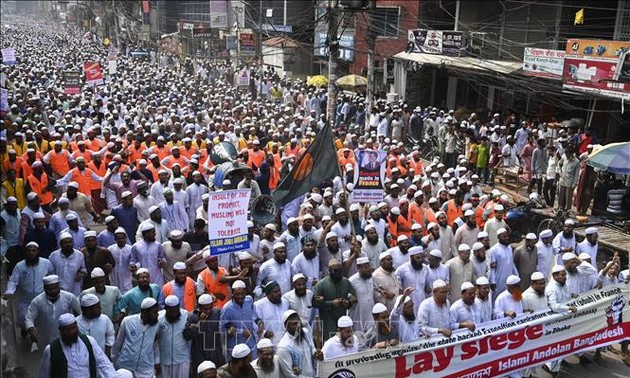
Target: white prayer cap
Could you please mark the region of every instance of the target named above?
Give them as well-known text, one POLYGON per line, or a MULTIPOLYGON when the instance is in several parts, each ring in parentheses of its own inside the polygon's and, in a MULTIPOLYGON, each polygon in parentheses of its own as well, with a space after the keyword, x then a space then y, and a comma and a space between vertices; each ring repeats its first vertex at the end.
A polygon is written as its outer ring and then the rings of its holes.
POLYGON ((574 226, 575 224, 575 222, 571 219, 567 219, 566 221, 565 219, 564 225, 567 226, 574 226))
POLYGON ((494 210, 497 211, 503 211, 504 209, 503 205, 499 204, 498 204, 494 206, 494 210))
POLYGON ((387 203, 383 202, 379 202, 381 203, 378 203, 378 208, 384 208, 388 206, 387 203))
POLYGON ((282 242, 275 242, 273 246, 273 250, 275 250, 279 248, 286 248, 286 245, 282 242))
POLYGON ((342 316, 338 319, 337 323, 337 327, 340 328, 344 328, 351 327, 353 326, 353 322, 351 318, 348 316, 342 316))
POLYGON ((337 238, 338 236, 335 232, 331 231, 326 234, 326 240, 327 240, 331 238, 337 238))
POLYGON ((497 235, 504 234, 502 233, 507 233, 507 229, 505 228, 499 228, 497 231, 497 235))
POLYGON ((184 182, 182 178, 180 177, 176 178, 173 182, 173 184, 184 184, 184 182))
POLYGON ((391 213, 396 215, 400 215, 400 209, 398 207, 394 207, 391 210, 390 209, 391 213))
POLYGON ((474 211, 473 211, 469 209, 470 210, 466 210, 464 214, 464 216, 474 216, 475 212, 474 214, 474 211))
POLYGON ((39 248, 39 244, 33 241, 32 241, 28 243, 27 242, 26 248, 30 247, 34 247, 39 248))
POLYGON ((141 309, 148 309, 156 305, 157 305, 157 303, 155 299, 151 297, 146 297, 148 298, 143 299, 141 303, 141 309))
POLYGON ((68 185, 68 187, 71 187, 77 189, 79 188, 79 184, 78 183, 73 181, 72 183, 71 181, 68 185))
POLYGON ((185 263, 180 261, 177 261, 173 266, 173 270, 186 270, 187 268, 185 263))
POLYGON ((483 276, 482 276, 478 278, 475 283, 479 286, 484 285, 489 285, 490 283, 487 277, 483 276))
POLYGON ((263 338, 258 341, 257 345, 256 345, 258 350, 260 350, 266 348, 273 348, 274 346, 273 342, 268 338, 263 338))
POLYGON ((467 281, 461 284, 460 291, 463 291, 471 288, 475 288, 475 287, 471 282, 467 281))
MULTIPOLYGON (((29 200, 29 202, 33 200, 39 196, 36 193, 32 192, 31 192, 26 196, 28 202, 29 200)), ((32 166, 35 167, 35 164, 32 166)))
POLYGON ((151 206, 149 208, 149 214, 151 214, 155 211, 159 209, 159 207, 155 205, 151 206))
MULTIPOLYGON (((313 220, 315 219, 313 215, 309 213, 308 213, 303 216, 303 220, 313 220)), ((330 217, 328 217, 329 219, 330 221, 330 217)), ((324 219, 321 220, 324 221, 324 219)))
POLYGON ((61 327, 67 326, 77 322, 75 316, 69 313, 65 313, 58 317, 58 326, 61 327))
POLYGON ((73 236, 68 232, 64 232, 60 234, 60 241, 67 239, 73 239, 73 236))
POLYGON ((480 231, 477 236, 477 239, 489 237, 489 234, 485 231, 480 231))
POLYGON ((84 239, 86 239, 90 237, 97 237, 97 232, 92 230, 88 231, 87 230, 84 234, 84 239))
POLYGON ((197 374, 199 374, 203 372, 208 370, 215 369, 216 371, 216 365, 211 361, 204 361, 198 366, 197 370, 197 374))
POLYGON ((114 377, 115 378, 133 378, 133 373, 126 369, 122 368, 117 370, 116 371, 114 377))
POLYGON ((433 222, 430 222, 427 226, 427 230, 430 230, 437 226, 438 226, 438 224, 433 222))
POLYGON ((560 265, 555 265, 552 269, 552 273, 559 273, 557 272, 565 271, 565 270, 564 266, 560 265))
POLYGON ((406 240, 408 240, 408 237, 407 236, 403 234, 403 235, 398 236, 397 241, 400 242, 406 240))
POLYGON ((411 227, 411 229, 412 231, 422 229, 422 225, 419 223, 414 223, 411 227))
POLYGON ((201 200, 205 200, 210 198, 210 194, 206 193, 204 194, 203 194, 201 198, 203 199, 201 200))
POLYGON ((293 275, 292 280, 293 283, 300 279, 306 279, 306 275, 305 277, 304 274, 300 273, 296 273, 298 274, 293 275))
POLYGON ((440 279, 436 280, 435 280, 432 285, 432 289, 434 290, 438 288, 445 287, 447 286, 446 282, 440 279))
POLYGON ((541 239, 546 238, 552 237, 553 235, 553 231, 549 229, 545 229, 540 233, 540 237, 541 239))
POLYGON ((271 223, 269 223, 265 225, 264 228, 271 230, 275 232, 276 231, 276 227, 275 224, 271 223))
POLYGON ((82 296, 80 302, 81 307, 90 307, 100 302, 100 299, 95 295, 91 293, 89 293, 82 296))
POLYGON ((521 281, 520 277, 519 277, 515 275, 511 275, 507 278, 506 283, 509 286, 519 284, 521 281))
POLYGON ((105 274, 102 268, 98 267, 96 267, 92 269, 90 277, 92 278, 105 277, 105 274))
POLYGON ((114 234, 125 234, 126 236, 126 231, 122 227, 118 227, 114 232, 114 234))
POLYGON ((545 276, 540 272, 533 272, 530 277, 531 282, 532 281, 543 280, 545 279, 545 276))
POLYGON ((33 217, 34 220, 41 219, 45 219, 45 215, 41 212, 38 212, 34 214, 33 217))
POLYGON ((147 223, 143 223, 140 229, 141 229, 141 232, 145 232, 147 231, 154 230, 155 229, 154 225, 148 222, 147 223))
POLYGON ((251 254, 249 252, 243 251, 238 253, 237 252, 237 257, 239 261, 250 259, 252 258, 251 254))
POLYGON ((591 257, 588 253, 584 252, 583 252, 579 254, 578 258, 582 261, 589 259, 591 259, 591 257))
POLYGON ((360 204, 356 203, 354 203, 350 205, 350 209, 351 213, 353 211, 360 211, 361 207, 360 204))
POLYGON ((528 233, 526 236, 526 239, 529 240, 537 240, 537 238, 536 234, 532 233, 528 233))
POLYGON ((452 189, 449 191, 449 195, 456 195, 457 192, 456 189, 452 189))
POLYGON ((596 227, 590 227, 585 230, 585 235, 597 234, 598 232, 598 228, 596 227))
POLYGON ((423 250, 422 246, 415 246, 411 248, 410 248, 408 252, 409 256, 413 256, 419 254, 420 254, 424 251, 423 250))
POLYGON ((369 258, 367 257, 358 257, 356 261, 357 266, 369 263, 369 258))
POLYGON ((255 226, 253 222, 254 221, 247 221, 247 228, 253 228, 255 226))
POLYGON ((372 229, 376 229, 376 227, 372 224, 371 223, 369 224, 365 227, 365 232, 367 232, 372 229))
POLYGON ((171 307, 178 306, 180 302, 177 296, 175 295, 168 295, 165 300, 165 306, 171 307))
POLYGON ((434 249, 430 251, 429 254, 431 256, 442 259, 443 257, 442 251, 441 251, 437 249, 434 249))
POLYGON ((77 215, 76 215, 73 213, 68 213, 65 217, 66 221, 78 220, 76 219, 78 219, 77 215))
POLYGON ((212 295, 208 294, 202 294, 199 298, 198 300, 198 304, 201 305, 205 305, 212 304, 214 301, 214 299, 212 295))
POLYGON ((296 314, 298 313, 294 310, 288 310, 284 312, 282 316, 282 323, 285 324, 289 317, 294 314, 296 314))
POLYGON ((11 196, 7 198, 7 203, 16 203, 18 202, 16 198, 16 197, 11 196))
POLYGON ((232 358, 236 359, 240 359, 245 357, 249 355, 251 352, 250 348, 249 348, 246 344, 242 343, 241 344, 237 344, 233 349, 231 354, 232 358))
POLYGON ((133 194, 131 191, 124 191, 123 193, 122 191, 121 198, 125 199, 124 198, 134 195, 133 194))
POLYGON ((105 218, 105 224, 107 224, 116 219, 116 217, 111 215, 110 215, 105 218))
POLYGON ((338 215, 346 212, 344 208, 339 208, 335 211, 335 215, 336 214, 338 215))
POLYGON ((290 224, 291 224, 298 221, 298 218, 292 217, 290 217, 287 221, 287 225, 290 224))
POLYGON ((578 257, 575 253, 571 252, 565 252, 562 256, 562 261, 569 261, 573 259, 577 259, 578 257))
POLYGON ((43 284, 46 285, 50 285, 54 284, 59 283, 59 277, 56 275, 49 275, 44 277, 43 278, 43 284))
POLYGON ((460 244, 458 247, 458 251, 462 251, 471 250, 471 247, 469 245, 465 244, 460 244))
POLYGON ((326 197, 332 197, 333 194, 332 191, 326 190, 323 195, 324 199, 326 197))
POLYGON ((137 275, 135 276, 139 276, 139 275, 144 273, 149 274, 150 274, 149 270, 146 268, 141 268, 137 269, 135 274, 137 275))
POLYGON ((59 206, 60 205, 65 204, 69 204, 69 199, 66 197, 60 197, 58 201, 59 206))
POLYGON ((169 235, 171 239, 178 240, 182 239, 184 234, 181 230, 172 230, 169 235))
POLYGON ((383 304, 379 302, 375 304, 372 309, 372 314, 379 314, 383 312, 387 312, 388 311, 387 307, 383 304))
POLYGON ((475 251, 479 250, 484 247, 483 243, 479 242, 475 242, 472 247, 472 250, 475 251))
POLYGON ((245 283, 241 280, 237 280, 232 284, 232 288, 233 290, 238 289, 245 289, 246 287, 245 283))
POLYGON ((384 259, 384 258, 392 256, 391 255, 391 253, 387 251, 383 252, 382 251, 379 255, 379 261, 384 259))
POLYGON ((322 195, 321 195, 317 193, 312 193, 310 197, 311 199, 317 203, 321 203, 323 199, 322 195))
POLYGON ((443 211, 439 211, 435 213, 436 218, 438 218, 442 215, 446 217, 446 213, 443 211))

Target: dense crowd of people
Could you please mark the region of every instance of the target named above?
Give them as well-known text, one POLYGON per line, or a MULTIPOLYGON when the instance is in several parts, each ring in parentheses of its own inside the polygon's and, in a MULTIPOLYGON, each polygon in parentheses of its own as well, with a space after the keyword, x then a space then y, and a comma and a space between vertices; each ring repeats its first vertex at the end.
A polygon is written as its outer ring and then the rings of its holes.
MULTIPOLYGON (((584 241, 578 241, 570 218, 556 236, 551 230, 527 234, 523 245, 511 246, 505 216, 511 199, 499 190, 484 190, 498 164, 524 167, 540 194, 559 176, 559 206, 569 208, 581 168, 574 152, 587 152, 586 137, 560 135, 552 150, 545 149, 547 126, 527 123, 517 130, 498 114, 485 122, 473 115, 459 123, 451 112, 432 108, 411 110, 404 102, 377 101, 368 111, 365 99, 340 95, 333 124, 326 123, 326 92, 297 80, 269 76, 253 78, 249 88, 236 88, 233 71, 225 64, 156 58, 144 63, 119 54, 116 74, 106 76, 104 85, 82 86, 79 94, 64 94, 63 71, 78 70, 89 59, 105 63, 109 49, 85 39, 83 32, 62 26, 18 21, 3 27, 3 47, 15 47, 18 64, 1 66, 9 96, 2 134, 2 252, 8 262, 9 279, 2 298, 13 300, 17 308, 17 325, 41 357, 39 377, 50 377, 53 371, 65 371, 67 377, 314 377, 318 362, 372 348, 382 349, 463 328, 473 331, 482 323, 549 308, 557 312, 577 311, 566 302, 594 288, 630 280, 618 257, 604 262, 598 254, 598 228, 588 228, 584 241), (249 249, 224 256, 209 253, 208 192, 251 188, 253 199, 274 191, 323 127, 333 127, 341 174, 282 206, 278 220, 262 223, 251 217, 248 223, 249 249), (384 199, 377 203, 357 203, 352 198, 355 151, 365 149, 386 151, 384 199), (222 178, 212 160, 213 146, 229 141, 237 152, 236 160, 249 168, 238 183, 222 178), (427 164, 414 147, 405 144, 406 137, 428 133, 438 136, 440 156, 427 164)), ((556 375, 561 360, 543 366, 556 375)), ((545 195, 544 200, 552 207, 555 200, 545 195)), ((591 363, 583 354, 580 363, 591 363)))

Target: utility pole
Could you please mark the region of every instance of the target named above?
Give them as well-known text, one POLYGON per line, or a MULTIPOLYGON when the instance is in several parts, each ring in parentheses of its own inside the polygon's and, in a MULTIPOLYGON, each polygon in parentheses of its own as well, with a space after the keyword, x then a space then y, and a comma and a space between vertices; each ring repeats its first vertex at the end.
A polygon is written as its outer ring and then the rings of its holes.
MULTIPOLYGON (((375 80, 374 76, 375 66, 376 32, 372 26, 373 21, 372 19, 373 13, 371 10, 376 8, 371 0, 369 9, 363 14, 366 14, 368 18, 367 23, 367 43, 368 47, 367 64, 367 79, 368 83, 367 88, 367 114, 369 114, 374 105, 374 98, 375 80)), ((366 128, 369 123, 369 116, 366 116, 365 123, 366 121, 366 128)), ((384 67, 384 76, 386 76, 386 67, 384 67)))
POLYGON ((264 71, 264 60, 262 42, 263 16, 262 12, 263 12, 262 0, 259 0, 258 28, 258 32, 259 58, 259 84, 257 90, 257 95, 258 97, 262 96, 262 92, 264 71))
POLYGON ((338 45, 337 24, 337 0, 328 0, 328 25, 327 36, 329 56, 328 63, 328 83, 327 106, 327 117, 330 127, 334 126, 336 114, 336 103, 335 82, 337 78, 337 63, 339 47, 338 45))

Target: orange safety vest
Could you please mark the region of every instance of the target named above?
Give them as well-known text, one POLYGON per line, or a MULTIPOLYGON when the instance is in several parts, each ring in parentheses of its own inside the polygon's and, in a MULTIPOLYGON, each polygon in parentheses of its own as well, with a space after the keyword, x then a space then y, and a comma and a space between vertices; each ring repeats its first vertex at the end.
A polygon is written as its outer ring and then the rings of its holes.
POLYGON ((453 199, 446 201, 446 211, 447 223, 452 226, 455 220, 459 217, 463 216, 462 212, 461 207, 457 207, 454 200, 453 199))
MULTIPOLYGON (((22 177, 25 181, 32 173, 32 167, 31 169, 32 164, 27 161, 29 160, 25 159, 21 166, 21 174, 22 172, 21 179, 22 177)), ((42 159, 37 159, 35 161, 41 160, 42 159)))
POLYGON ((15 162, 11 162, 8 157, 4 160, 3 165, 4 171, 6 171, 11 168, 15 169, 16 173, 16 177, 21 177, 23 162, 24 162, 22 158, 17 156, 15 162))
POLYGON ((423 205, 418 205, 415 201, 413 202, 412 202, 409 208, 409 212, 411 220, 415 221, 414 222, 424 226, 423 222, 422 215, 425 210, 423 205))
POLYGON ((70 171, 72 172, 71 180, 78 183, 79 185, 78 191, 88 196, 91 196, 92 182, 93 181, 91 177, 92 171, 87 167, 82 173, 78 168, 74 168, 70 171))
POLYGON ((395 247, 397 244, 397 239, 399 235, 398 232, 397 228, 398 222, 393 222, 389 216, 387 216, 387 223, 389 227, 389 233, 391 237, 390 246, 391 247, 395 247))
POLYGON ((93 139, 95 140, 90 140, 88 137, 85 141, 86 148, 91 151, 98 152, 103 146, 102 142, 97 138, 93 139))
POLYGON ((410 164, 410 166, 414 168, 414 174, 417 175, 422 175, 423 173, 423 167, 422 160, 418 160, 417 162, 412 159, 411 160, 409 164, 410 164))
POLYGON ((55 172, 63 176, 70 171, 70 164, 68 158, 70 154, 67 150, 61 150, 58 154, 55 150, 51 150, 51 154, 50 164, 54 172, 55 172))
MULTIPOLYGON (((196 306, 196 294, 195 283, 190 277, 186 277, 184 288, 184 293, 183 297, 184 302, 183 306, 188 312, 192 312, 196 306)), ((169 281, 163 285, 162 290, 165 297, 173 294, 173 281, 169 281)))
MULTIPOLYGON (((107 167, 105 163, 101 162, 100 168, 97 168, 94 162, 90 161, 87 165, 87 167, 97 174, 98 176, 103 177, 106 175, 107 171, 107 167)), ((91 181, 91 190, 100 190, 102 187, 102 183, 97 181, 91 181)))
POLYGON ((161 148, 157 145, 153 147, 152 152, 153 153, 155 153, 158 157, 160 161, 170 154, 170 150, 165 144, 165 146, 161 148))
POLYGON ((39 196, 41 205, 46 205, 51 204, 53 200, 52 191, 43 192, 43 189, 47 187, 49 183, 48 175, 46 173, 42 173, 39 181, 32 173, 28 178, 28 182, 31 189, 34 192, 39 196))
POLYGON ((254 165, 259 168, 262 164, 262 163, 265 159, 265 155, 264 151, 260 150, 256 151, 252 150, 249 150, 249 159, 248 164, 251 168, 254 165))
POLYGON ((279 182, 279 171, 277 168, 273 167, 269 167, 270 171, 269 185, 269 189, 272 190, 276 189, 279 182))
POLYGON ((411 237, 411 225, 412 223, 410 217, 410 212, 408 212, 406 217, 403 216, 401 212, 397 220, 396 230, 398 234, 398 236, 403 235, 408 236, 406 237, 411 237))
POLYGON ((214 295, 216 293, 225 295, 225 300, 220 300, 215 296, 214 308, 222 308, 229 298, 228 285, 220 282, 220 280, 222 277, 227 275, 225 268, 219 266, 216 279, 211 275, 209 268, 204 269, 200 274, 201 278, 205 285, 205 290, 206 292, 214 295))
POLYGON ((170 169, 176 163, 182 168, 187 166, 186 162, 187 158, 180 154, 180 158, 176 158, 173 156, 168 156, 168 162, 165 166, 170 169))
POLYGON ((141 159, 142 159, 142 152, 146 149, 146 145, 143 143, 141 143, 140 147, 136 148, 134 143, 128 147, 128 148, 131 153, 131 157, 132 161, 137 161, 141 159))
POLYGON ((86 149, 84 152, 82 152, 78 149, 72 153, 72 157, 75 159, 80 158, 78 157, 83 157, 86 163, 88 163, 91 161, 92 157, 92 153, 91 151, 86 149))
POLYGON ((188 149, 180 147, 180 154, 185 157, 189 159, 191 159, 192 155, 196 154, 197 153, 197 149, 194 147, 192 146, 188 149))

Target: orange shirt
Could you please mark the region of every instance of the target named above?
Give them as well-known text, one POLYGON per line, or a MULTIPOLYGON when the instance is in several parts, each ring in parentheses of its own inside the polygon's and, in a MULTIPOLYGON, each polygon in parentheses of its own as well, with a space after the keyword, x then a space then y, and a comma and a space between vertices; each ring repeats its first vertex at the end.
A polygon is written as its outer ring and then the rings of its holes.
POLYGON ((50 164, 54 172, 62 176, 66 175, 70 170, 70 166, 69 159, 70 153, 66 150, 61 150, 58 154, 55 150, 51 150, 49 154, 50 154, 50 164))
POLYGON ((455 200, 451 199, 452 200, 448 200, 445 204, 446 208, 446 211, 447 223, 452 226, 455 220, 459 217, 463 216, 463 212, 462 211, 461 206, 459 207, 455 204, 455 200))
MULTIPOLYGON (((184 300, 183 306, 188 312, 192 312, 196 306, 196 300, 195 283, 190 277, 186 277, 186 280, 184 286, 183 300, 184 300)), ((163 285, 162 290, 164 294, 164 298, 174 293, 173 286, 173 281, 169 281, 163 285)))
POLYGON ((220 280, 223 276, 227 276, 227 272, 224 267, 219 267, 216 273, 216 278, 213 277, 213 273, 210 272, 209 268, 204 269, 200 274, 200 276, 205 285, 205 291, 215 296, 214 308, 222 308, 227 301, 229 300, 228 287, 227 283, 221 283, 220 280), (226 297, 222 300, 218 299, 215 294, 222 294, 226 297))
MULTIPOLYGON (((87 167, 97 174, 98 176, 103 177, 106 175, 107 171, 107 167, 105 163, 101 162, 100 167, 97 168, 95 163, 93 162, 95 161, 90 161, 87 165, 87 167)), ((91 180, 91 190, 100 190, 102 187, 102 183, 97 181, 91 180)))
POLYGON ((9 169, 12 168, 16 170, 16 173, 17 177, 22 177, 22 168, 24 161, 21 157, 16 157, 16 160, 13 162, 10 161, 8 157, 4 160, 3 164, 3 168, 5 172, 9 169))
POLYGON ((251 167, 256 166, 256 167, 260 167, 265 159, 265 155, 264 151, 261 150, 255 151, 253 149, 249 150, 248 149, 249 155, 249 159, 247 164, 251 167))
POLYGON ((101 150, 104 146, 104 144, 102 140, 98 138, 95 138, 91 141, 88 137, 85 141, 86 148, 91 151, 97 152, 101 150))
POLYGON ((91 191, 94 183, 98 183, 98 181, 92 179, 92 175, 93 173, 91 169, 85 168, 83 172, 80 171, 79 168, 74 168, 71 170, 72 174, 72 181, 77 182, 79 185, 78 191, 88 196, 91 196, 91 191))
POLYGON ((48 186, 49 182, 48 176, 46 173, 42 173, 39 180, 32 173, 28 178, 28 182, 30 187, 32 191, 36 193, 40 199, 41 205, 47 205, 53 202, 53 198, 52 194, 50 190, 43 191, 48 186))

